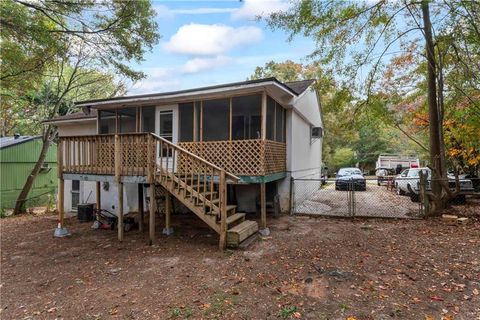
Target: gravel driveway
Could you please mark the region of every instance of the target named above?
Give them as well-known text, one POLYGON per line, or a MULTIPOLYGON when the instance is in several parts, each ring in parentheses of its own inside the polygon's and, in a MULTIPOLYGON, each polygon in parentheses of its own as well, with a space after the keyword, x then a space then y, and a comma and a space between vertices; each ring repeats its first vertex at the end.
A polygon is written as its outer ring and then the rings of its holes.
MULTIPOLYGON (((420 209, 420 205, 411 201, 409 197, 397 195, 394 191, 388 191, 385 185, 379 186, 376 184, 376 180, 367 180, 367 191, 354 191, 355 211, 355 216, 371 217, 411 218, 419 215, 420 209)), ((323 215, 330 216, 349 216, 349 196, 347 191, 336 191, 334 181, 330 181, 319 189, 312 183, 308 181, 295 181, 295 195, 296 199, 295 208, 295 212, 301 214, 323 215)))

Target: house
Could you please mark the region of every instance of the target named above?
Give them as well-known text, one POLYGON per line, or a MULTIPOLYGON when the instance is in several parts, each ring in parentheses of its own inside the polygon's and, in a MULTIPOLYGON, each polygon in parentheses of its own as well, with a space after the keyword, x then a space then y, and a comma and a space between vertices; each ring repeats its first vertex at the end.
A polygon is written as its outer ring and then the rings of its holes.
MULTIPOLYGON (((283 83, 274 78, 268 78, 179 91, 84 101, 75 104, 84 111, 54 119, 50 123, 59 127, 59 213, 62 222, 64 209, 73 210, 78 202, 96 202, 98 208, 114 211, 120 217, 129 212, 139 212, 140 229, 144 224, 144 207, 154 213, 159 205, 163 205, 166 219, 164 233, 168 234, 172 231, 170 226, 172 199, 194 213, 220 235, 220 247, 237 244, 258 229, 257 222, 246 219, 250 212, 261 211, 260 231, 267 234, 266 205, 276 198, 282 211, 289 211, 291 200, 291 177, 319 177, 321 168, 322 142, 322 125, 320 104, 316 93, 312 88, 313 80, 283 83), (159 202, 145 199, 165 199, 159 202)), ((155 241, 155 214, 149 214, 150 240, 155 241)), ((119 240, 124 239, 121 225, 118 229, 119 240)))
MULTIPOLYGON (((13 208, 28 176, 29 176, 37 161, 42 148, 42 141, 40 136, 24 136, 16 135, 9 137, 0 137, 0 171, 1 175, 0 194, 0 209, 9 208, 13 208)), ((48 150, 44 164, 37 177, 28 196, 27 206, 44 205, 53 199, 57 185, 56 150, 56 146, 52 145, 48 150)))

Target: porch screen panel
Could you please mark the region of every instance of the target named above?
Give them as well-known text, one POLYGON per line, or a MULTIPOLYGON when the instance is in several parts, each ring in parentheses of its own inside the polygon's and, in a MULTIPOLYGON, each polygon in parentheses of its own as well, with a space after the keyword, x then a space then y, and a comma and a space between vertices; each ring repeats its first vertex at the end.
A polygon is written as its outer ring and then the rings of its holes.
POLYGON ((229 140, 229 99, 217 99, 215 100, 211 100, 203 101, 203 116, 202 137, 203 141, 214 141, 229 140))
POLYGON ((257 95, 241 96, 232 98, 232 139, 236 140, 255 139, 259 139, 261 136, 261 95, 257 95))
POLYGON ((132 133, 136 132, 137 127, 137 123, 136 118, 137 112, 136 108, 122 108, 124 109, 119 109, 117 110, 118 120, 118 126, 119 124, 118 132, 121 133, 132 133))
POLYGON ((155 132, 155 107, 153 106, 149 106, 147 107, 143 107, 142 112, 142 118, 141 131, 144 132, 155 132))
POLYGON ((114 111, 110 111, 102 110, 100 111, 99 112, 99 128, 100 134, 112 134, 116 133, 116 112, 114 111))
POLYGON ((269 140, 274 140, 275 138, 275 112, 276 104, 274 100, 268 96, 267 101, 267 111, 266 132, 266 139, 269 140))
POLYGON ((275 128, 276 126, 275 135, 275 141, 284 142, 285 132, 285 125, 284 127, 285 119, 285 110, 282 106, 277 103, 276 102, 275 122, 275 128))
POLYGON ((180 128, 180 142, 188 142, 193 141, 193 103, 180 103, 179 106, 180 128))

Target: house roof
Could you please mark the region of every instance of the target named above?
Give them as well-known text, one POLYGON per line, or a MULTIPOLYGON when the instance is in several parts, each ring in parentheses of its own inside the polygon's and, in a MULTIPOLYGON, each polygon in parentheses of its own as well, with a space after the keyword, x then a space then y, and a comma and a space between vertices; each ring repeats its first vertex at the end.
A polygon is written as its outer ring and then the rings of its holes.
POLYGON ((2 149, 13 146, 40 138, 42 136, 12 136, 10 137, 0 137, 0 149, 2 149))
POLYGON ((302 80, 290 82, 283 83, 287 86, 292 90, 298 95, 302 94, 309 86, 315 82, 315 80, 313 79, 310 79, 306 80, 302 80))
POLYGON ((57 117, 47 121, 44 121, 45 124, 56 123, 66 121, 70 122, 86 120, 92 120, 96 119, 97 115, 97 110, 95 109, 90 109, 90 111, 87 115, 84 111, 80 111, 73 113, 57 117))
POLYGON ((269 83, 273 83, 287 92, 294 96, 297 96, 304 92, 315 80, 306 80, 286 83, 282 83, 274 77, 269 78, 250 80, 239 82, 230 83, 218 85, 195 88, 183 90, 148 94, 117 97, 105 99, 98 99, 75 102, 76 106, 85 106, 89 107, 100 104, 137 100, 142 100, 166 97, 171 96, 175 96, 190 95, 196 93, 202 94, 200 93, 207 91, 216 90, 220 91, 223 89, 227 90, 232 88, 246 86, 264 85, 269 83))

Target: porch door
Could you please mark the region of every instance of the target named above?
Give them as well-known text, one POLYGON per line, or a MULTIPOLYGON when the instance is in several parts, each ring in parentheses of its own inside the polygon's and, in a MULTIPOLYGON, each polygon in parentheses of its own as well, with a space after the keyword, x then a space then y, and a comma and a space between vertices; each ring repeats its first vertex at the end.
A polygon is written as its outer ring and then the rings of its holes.
MULTIPOLYGON (((159 136, 173 143, 173 110, 164 110, 159 112, 159 136)), ((168 168, 172 170, 174 166, 173 162, 171 149, 167 151, 165 147, 163 150, 159 150, 159 153, 158 157, 162 156, 162 166, 166 166, 168 160, 168 168)))
POLYGON ((78 180, 72 180, 71 191, 71 204, 72 210, 77 210, 79 202, 80 202, 80 181, 78 180))

